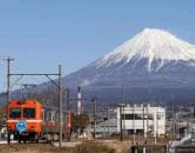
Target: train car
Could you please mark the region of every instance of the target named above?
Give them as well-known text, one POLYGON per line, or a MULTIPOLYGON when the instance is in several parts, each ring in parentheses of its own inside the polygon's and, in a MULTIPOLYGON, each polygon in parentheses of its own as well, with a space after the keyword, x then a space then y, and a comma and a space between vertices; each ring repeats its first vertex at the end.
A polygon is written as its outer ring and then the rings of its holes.
MULTIPOLYGON (((59 113, 56 109, 49 107, 44 107, 43 104, 36 100, 32 99, 28 99, 24 101, 19 101, 13 100, 8 103, 7 119, 7 123, 8 135, 12 134, 14 135, 14 139, 19 141, 20 144, 23 140, 25 144, 26 142, 27 141, 34 141, 38 142, 40 140, 52 141, 56 141, 59 140, 59 113)), ((65 124, 66 122, 64 119, 63 124, 63 131, 62 136, 64 137, 66 134, 66 128, 65 124)), ((66 116, 66 114, 67 113, 63 113, 63 116, 66 116)), ((66 117, 62 118, 66 119, 66 117)), ((10 141, 9 138, 8 141, 10 141)))

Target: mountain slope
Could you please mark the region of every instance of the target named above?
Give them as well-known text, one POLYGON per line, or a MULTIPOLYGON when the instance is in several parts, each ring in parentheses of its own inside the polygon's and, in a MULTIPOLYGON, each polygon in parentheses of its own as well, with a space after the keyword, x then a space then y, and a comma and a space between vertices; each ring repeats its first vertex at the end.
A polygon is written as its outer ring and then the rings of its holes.
POLYGON ((70 87, 74 87, 79 85, 84 86, 107 86, 111 87, 122 86, 126 86, 131 89, 136 88, 151 90, 155 89, 156 90, 164 88, 167 89, 178 89, 178 88, 183 90, 188 89, 194 89, 195 83, 195 46, 184 41, 179 39, 170 33, 163 30, 155 29, 145 29, 134 37, 101 58, 89 65, 76 72, 69 75, 64 78, 65 84, 70 87))

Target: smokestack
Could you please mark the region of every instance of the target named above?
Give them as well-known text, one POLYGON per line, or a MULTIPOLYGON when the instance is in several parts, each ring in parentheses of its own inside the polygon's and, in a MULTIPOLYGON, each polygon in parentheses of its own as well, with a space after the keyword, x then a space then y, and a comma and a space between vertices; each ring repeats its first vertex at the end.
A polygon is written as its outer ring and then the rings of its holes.
POLYGON ((82 112, 82 99, 81 88, 79 85, 78 90, 78 98, 77 109, 77 113, 79 116, 82 112))

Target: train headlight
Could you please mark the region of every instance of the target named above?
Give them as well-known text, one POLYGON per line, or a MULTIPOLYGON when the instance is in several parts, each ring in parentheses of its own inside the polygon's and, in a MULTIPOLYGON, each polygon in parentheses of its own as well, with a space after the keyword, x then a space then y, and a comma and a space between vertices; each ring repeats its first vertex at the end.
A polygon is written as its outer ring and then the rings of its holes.
POLYGON ((24 132, 27 128, 27 122, 23 120, 18 121, 16 124, 16 128, 18 132, 19 130, 19 134, 20 133, 24 132))

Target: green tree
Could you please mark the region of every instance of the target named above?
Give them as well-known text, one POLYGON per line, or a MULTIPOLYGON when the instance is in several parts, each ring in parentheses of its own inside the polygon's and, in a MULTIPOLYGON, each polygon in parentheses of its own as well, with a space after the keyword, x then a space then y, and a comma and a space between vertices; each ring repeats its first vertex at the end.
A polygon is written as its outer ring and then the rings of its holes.
POLYGON ((4 109, 1 105, 0 110, 0 126, 5 126, 6 124, 5 115, 6 115, 4 111, 4 109))
POLYGON ((73 127, 78 130, 79 128, 80 130, 80 132, 83 133, 83 130, 88 126, 90 121, 89 118, 88 114, 83 114, 77 115, 79 114, 74 114, 72 119, 73 123, 73 127))

